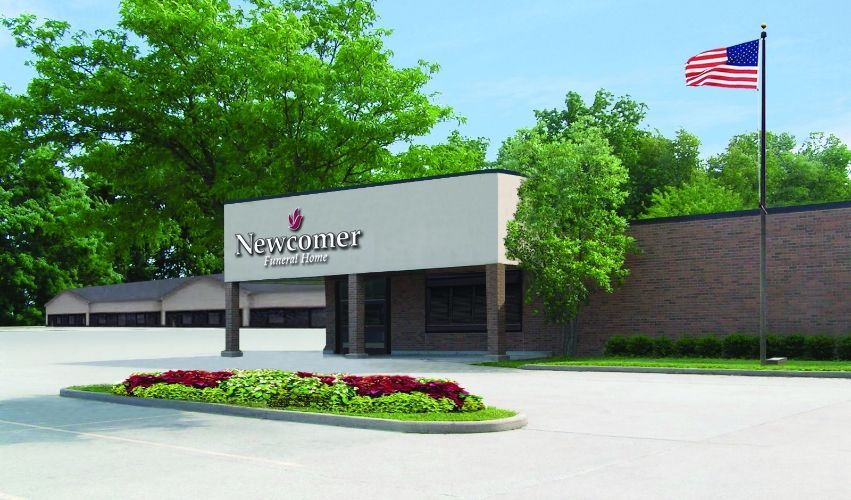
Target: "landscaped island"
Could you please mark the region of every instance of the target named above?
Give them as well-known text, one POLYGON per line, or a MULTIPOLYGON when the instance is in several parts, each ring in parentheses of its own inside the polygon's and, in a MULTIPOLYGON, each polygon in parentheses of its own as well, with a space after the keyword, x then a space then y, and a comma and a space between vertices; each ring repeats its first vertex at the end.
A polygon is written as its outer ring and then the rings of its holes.
POLYGON ((133 374, 121 383, 72 387, 76 390, 105 393, 132 398, 147 398, 188 401, 309 412, 315 412, 399 420, 444 421, 475 421, 501 419, 517 415, 513 411, 485 406, 481 397, 470 394, 454 381, 413 377, 402 375, 375 375, 363 376, 340 374, 322 374, 266 369, 220 371, 186 370, 133 374))

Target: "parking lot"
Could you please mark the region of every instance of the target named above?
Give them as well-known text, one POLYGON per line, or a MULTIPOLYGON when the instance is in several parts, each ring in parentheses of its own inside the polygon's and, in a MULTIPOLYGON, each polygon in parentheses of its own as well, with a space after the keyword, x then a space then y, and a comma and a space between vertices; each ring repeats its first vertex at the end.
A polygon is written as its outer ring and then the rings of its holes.
POLYGON ((454 360, 394 358, 351 359, 321 355, 324 332, 317 330, 243 330, 243 358, 220 358, 225 336, 217 329, 104 329, 0 328, 0 498, 438 498, 849 498, 851 486, 851 380, 803 379, 683 375, 547 372, 482 368, 454 360), (401 373, 452 378, 493 405, 523 411, 530 424, 522 430, 477 435, 413 435, 145 408, 57 397, 60 386, 120 381, 133 371, 176 369, 217 369, 250 367, 330 372, 401 373))

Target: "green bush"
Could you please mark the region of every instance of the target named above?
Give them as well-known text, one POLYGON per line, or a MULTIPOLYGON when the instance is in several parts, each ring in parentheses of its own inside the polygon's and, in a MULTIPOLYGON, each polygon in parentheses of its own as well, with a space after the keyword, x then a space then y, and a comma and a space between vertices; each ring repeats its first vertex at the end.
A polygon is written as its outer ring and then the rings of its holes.
POLYGON ((677 339, 674 344, 674 354, 679 357, 694 357, 698 355, 697 343, 698 343, 696 338, 689 336, 684 336, 677 339))
POLYGON ((707 358, 716 358, 722 356, 723 347, 722 342, 715 337, 705 336, 697 339, 696 344, 696 353, 698 357, 707 358))
POLYGON ((831 360, 835 359, 835 341, 833 337, 821 335, 817 336, 810 336, 805 338, 805 354, 808 359, 819 360, 831 360))
POLYGON ((837 351, 838 359, 843 360, 851 360, 851 336, 845 336, 837 340, 837 351))
POLYGON ((626 356, 629 354, 627 337, 623 336, 616 336, 609 337, 604 347, 604 354, 607 356, 626 356))
POLYGON ((806 357, 805 341, 805 337, 801 335, 790 335, 785 337, 784 342, 783 352, 782 356, 794 359, 800 359, 806 357))
POLYGON ((723 356, 729 358, 753 359, 759 357, 759 338, 755 336, 740 334, 733 334, 724 338, 722 342, 723 356))
POLYGON ((654 351, 654 342, 650 337, 643 335, 637 335, 635 336, 628 337, 627 344, 628 355, 635 357, 649 357, 653 355, 654 351))
POLYGON ((227 403, 227 395, 219 388, 207 388, 201 389, 190 387, 180 384, 157 383, 147 387, 137 387, 133 389, 132 394, 137 397, 163 399, 195 401, 214 403, 227 403))
POLYGON ((781 356, 785 357, 789 357, 785 352, 785 338, 781 336, 777 335, 768 335, 766 338, 766 345, 767 357, 777 357, 781 356))
POLYGON ((663 358, 672 356, 674 352, 674 344, 672 340, 664 336, 662 337, 653 338, 654 346, 653 352, 655 357, 663 358))

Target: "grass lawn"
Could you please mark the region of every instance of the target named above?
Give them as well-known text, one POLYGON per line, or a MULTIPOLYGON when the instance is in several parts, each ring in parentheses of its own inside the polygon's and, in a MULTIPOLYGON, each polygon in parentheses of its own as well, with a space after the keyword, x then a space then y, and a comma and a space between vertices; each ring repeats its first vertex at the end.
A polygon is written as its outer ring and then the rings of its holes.
MULTIPOLYGON (((482 410, 473 412, 421 413, 404 414, 394 413, 365 413, 331 412, 308 408, 285 408, 285 410, 294 411, 332 414, 409 421, 479 421, 492 420, 512 417, 516 415, 514 411, 492 407, 488 407, 482 410)), ((95 385, 71 386, 69 389, 91 392, 106 393, 112 394, 112 384, 93 384, 95 385)), ((247 406, 269 408, 265 406, 254 405, 245 405, 247 406)))
POLYGON ((780 365, 760 365, 759 360, 707 358, 636 358, 614 357, 580 358, 555 357, 543 359, 477 363, 478 365, 511 368, 517 368, 525 364, 576 366, 646 367, 685 368, 770 370, 819 371, 851 371, 851 361, 822 361, 790 360, 780 365))

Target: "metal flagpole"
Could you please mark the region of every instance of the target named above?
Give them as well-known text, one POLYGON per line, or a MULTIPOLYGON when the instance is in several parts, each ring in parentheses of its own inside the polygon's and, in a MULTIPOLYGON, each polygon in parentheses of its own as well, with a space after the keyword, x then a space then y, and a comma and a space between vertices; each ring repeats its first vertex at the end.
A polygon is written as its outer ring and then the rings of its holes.
POLYGON ((760 144, 760 180, 759 185, 760 191, 759 196, 760 218, 760 259, 759 292, 759 325, 760 363, 764 365, 767 357, 766 336, 767 285, 766 270, 766 218, 767 212, 766 199, 766 85, 765 64, 766 52, 766 30, 767 25, 763 22, 761 36, 761 66, 760 70, 761 80, 761 121, 760 144))

